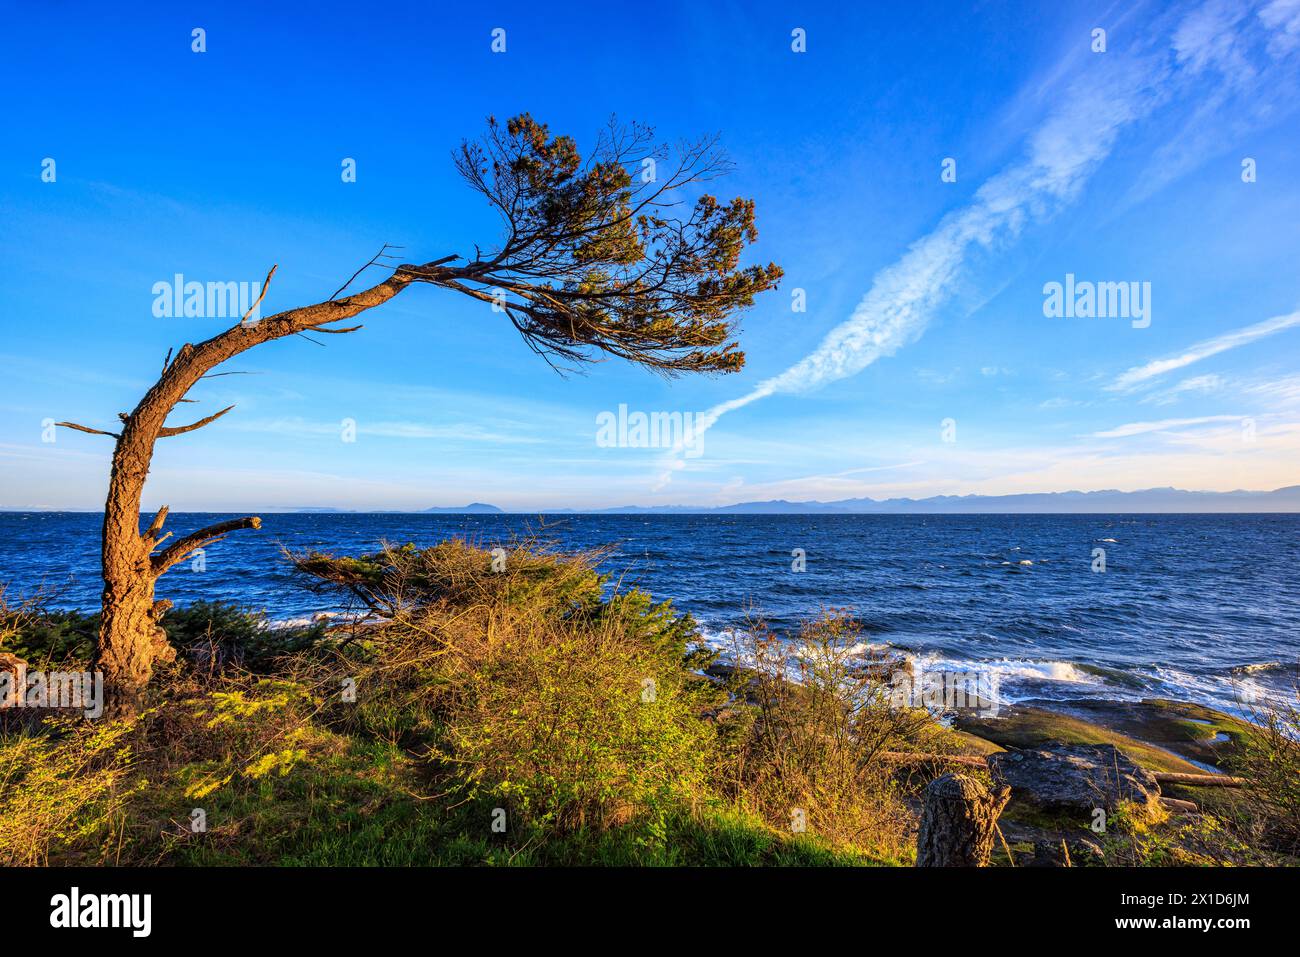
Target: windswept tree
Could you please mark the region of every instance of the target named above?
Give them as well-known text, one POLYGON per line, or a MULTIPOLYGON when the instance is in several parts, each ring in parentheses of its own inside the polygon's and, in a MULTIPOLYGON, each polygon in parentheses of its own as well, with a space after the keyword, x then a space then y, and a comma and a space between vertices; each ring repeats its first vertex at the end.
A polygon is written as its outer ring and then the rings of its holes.
MULTIPOLYGON (((422 264, 399 264, 387 245, 328 300, 252 321, 252 309, 240 323, 198 344, 186 343, 166 357, 160 377, 114 432, 66 422, 59 425, 116 439, 103 526, 102 561, 104 584, 97 664, 104 674, 113 714, 135 709, 157 663, 174 655, 158 622, 171 603, 154 597, 157 579, 192 553, 236 530, 260 527, 259 517, 237 518, 194 531, 164 546, 165 505, 141 532, 140 504, 156 441, 189 433, 225 416, 233 406, 184 425, 167 425, 168 416, 222 363, 260 344, 300 333, 356 333, 362 325, 339 325, 423 282, 487 302, 514 325, 528 345, 557 368, 570 368, 608 353, 668 375, 684 372, 727 373, 740 369, 745 358, 732 338, 738 313, 781 278, 779 266, 739 265, 744 247, 756 239, 753 201, 739 198, 724 204, 698 186, 728 171, 729 163, 710 138, 672 150, 656 141, 648 126, 609 124, 584 162, 572 138, 551 135, 547 127, 524 113, 502 125, 492 118, 482 139, 463 143, 455 156, 456 170, 498 211, 504 226, 502 239, 472 257, 449 254, 422 264), (367 268, 391 269, 391 275, 369 289, 342 295, 367 268)), ((276 271, 271 268, 257 304, 276 271)))

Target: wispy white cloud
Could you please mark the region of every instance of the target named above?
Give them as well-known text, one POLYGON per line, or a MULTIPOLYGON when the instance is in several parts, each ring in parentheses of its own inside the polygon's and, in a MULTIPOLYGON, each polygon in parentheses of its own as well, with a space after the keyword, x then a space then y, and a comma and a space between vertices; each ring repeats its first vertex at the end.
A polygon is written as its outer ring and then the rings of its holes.
MULTIPOLYGON (((855 374, 918 338, 965 278, 972 252, 1004 245, 1017 237, 1028 222, 1047 218, 1077 197, 1094 171, 1109 157, 1121 132, 1171 103, 1178 104, 1180 125, 1206 131, 1239 100, 1267 90, 1250 116, 1269 114, 1279 86, 1273 81, 1291 51, 1291 35, 1297 31, 1296 0, 1276 0, 1257 9, 1223 0, 1207 0, 1171 23, 1156 27, 1147 46, 1129 53, 1108 51, 1105 70, 1087 69, 1064 94, 1062 103, 1029 139, 1025 158, 983 183, 970 204, 947 215, 931 233, 918 240, 900 260, 876 274, 870 288, 848 319, 830 331, 813 353, 739 397, 715 405, 700 416, 698 431, 706 431, 725 415, 772 395, 806 392, 855 374), (1220 86, 1232 89, 1205 102, 1202 96, 1187 96, 1189 84, 1215 72, 1220 86), (1187 108, 1197 122, 1186 123, 1187 108), (1271 64, 1258 50, 1267 48, 1271 64)), ((1214 351, 1200 351, 1128 371, 1110 388, 1121 389, 1285 327, 1266 324, 1201 345, 1214 351)), ((679 453, 666 458, 655 487, 661 488, 686 466, 679 453)), ((1274 323, 1300 321, 1300 317, 1279 317, 1274 323)))
POLYGON ((934 231, 917 241, 902 258, 876 275, 871 287, 846 321, 832 329, 813 352, 782 373, 758 384, 749 394, 718 404, 701 416, 704 430, 726 414, 772 394, 806 392, 856 374, 880 358, 890 355, 920 335, 961 282, 968 256, 976 249, 987 249, 1013 240, 1032 218, 1045 218, 1075 198, 1090 174, 1110 154, 1119 131, 1144 113, 1156 71, 1144 60, 1124 61, 1103 78, 1092 77, 1070 89, 1065 102, 1031 138, 1025 159, 984 182, 970 204, 946 216, 934 231))
MULTIPOLYGON (((458 423, 438 425, 412 421, 379 421, 355 423, 356 434, 384 438, 454 440, 476 442, 537 444, 547 440, 537 435, 507 434, 491 431, 470 423, 458 423)), ((252 420, 233 425, 238 431, 298 436, 339 436, 343 430, 343 423, 311 421, 296 417, 284 417, 270 420, 252 420)))
POLYGON ((1225 380, 1217 374, 1204 374, 1184 379, 1166 389, 1154 392, 1142 398, 1144 404, 1166 405, 1174 403, 1187 394, 1209 394, 1223 389, 1225 385, 1225 380))
POLYGON ((1292 313, 1275 317, 1195 344, 1179 355, 1156 360, 1127 370, 1105 387, 1109 391, 1128 391, 1140 386, 1149 380, 1187 366, 1209 357, 1247 344, 1300 324, 1300 310, 1292 313))
POLYGON ((1180 74, 1203 81, 1197 96, 1166 127, 1141 176, 1136 178, 1125 200, 1115 205, 1116 213, 1158 192, 1194 168, 1224 154, 1235 141, 1293 109, 1298 91, 1293 57, 1297 49, 1297 0, 1276 0, 1264 4, 1230 0, 1208 0, 1181 18, 1171 42, 1180 74))
POLYGON ((1204 375, 1190 377, 1177 383, 1170 391, 1175 392, 1209 392, 1214 391, 1222 387, 1224 383, 1223 378, 1216 374, 1206 374, 1204 375))
MULTIPOLYGON (((723 416, 773 394, 805 392, 856 374, 879 359, 891 355, 920 336, 963 279, 970 253, 1014 240, 1029 220, 1046 218, 1077 197, 1091 175, 1111 153, 1121 131, 1145 117, 1170 97, 1171 81, 1213 67, 1247 86, 1253 74, 1240 44, 1232 34, 1241 15, 1218 0, 1208 0, 1176 24, 1167 49, 1128 54, 1109 52, 1106 71, 1091 70, 1067 90, 1062 103, 1030 138, 1025 158, 983 183, 970 204, 946 216, 934 231, 917 241, 901 259, 877 273, 870 288, 848 319, 831 330, 813 352, 777 376, 761 381, 749 393, 715 405, 700 417, 700 431, 709 429, 723 416), (1226 29, 1230 35, 1226 41, 1218 30, 1226 29)), ((1270 29, 1290 30, 1289 6, 1261 17, 1270 29)), ((659 476, 662 485, 682 466, 678 457, 659 476)))
POLYGON ((1122 438, 1154 432, 1168 431, 1181 428, 1212 423, 1241 421, 1245 417, 1240 415, 1215 415, 1198 417, 1158 420, 1160 421, 1128 423, 1109 430, 1092 433, 1094 438, 1122 438))
POLYGON ((1300 0, 1273 0, 1260 11, 1259 16, 1261 21, 1273 34, 1269 41, 1269 50, 1272 55, 1279 58, 1300 49, 1300 0))
POLYGON ((1272 404, 1273 408, 1289 408, 1300 405, 1300 375, 1290 375, 1277 379, 1252 382, 1243 387, 1243 392, 1252 397, 1258 397, 1272 404))

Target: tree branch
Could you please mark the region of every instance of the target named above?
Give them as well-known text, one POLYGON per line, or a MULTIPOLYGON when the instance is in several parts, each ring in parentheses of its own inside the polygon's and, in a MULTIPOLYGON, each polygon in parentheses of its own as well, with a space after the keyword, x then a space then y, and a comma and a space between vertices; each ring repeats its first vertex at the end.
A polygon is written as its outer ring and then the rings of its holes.
POLYGON ((186 426, 176 427, 163 427, 158 434, 159 437, 169 437, 182 434, 196 430, 208 424, 224 415, 233 409, 236 406, 232 405, 214 414, 186 426))
POLYGON ((225 537, 229 532, 242 529, 261 529, 261 518, 255 516, 230 520, 212 525, 184 537, 151 558, 152 571, 155 578, 160 576, 195 550, 225 537))
POLYGON ((259 295, 257 299, 251 306, 241 319, 241 324, 245 323, 251 314, 258 309, 265 296, 272 278, 278 268, 278 264, 274 264, 271 268, 263 284, 259 295))
POLYGON ((400 249, 405 247, 397 246, 391 244, 385 243, 380 250, 371 260, 361 267, 338 289, 330 296, 330 301, 334 300, 366 269, 375 264, 382 258, 386 258, 387 250, 392 249, 400 249))
POLYGON ((95 434, 108 436, 116 438, 120 438, 120 434, 96 429, 70 422, 56 422, 55 426, 67 427, 79 431, 91 434, 95 434))
POLYGON ((161 530, 169 511, 169 506, 163 505, 155 515, 145 534, 145 538, 154 538, 161 530))

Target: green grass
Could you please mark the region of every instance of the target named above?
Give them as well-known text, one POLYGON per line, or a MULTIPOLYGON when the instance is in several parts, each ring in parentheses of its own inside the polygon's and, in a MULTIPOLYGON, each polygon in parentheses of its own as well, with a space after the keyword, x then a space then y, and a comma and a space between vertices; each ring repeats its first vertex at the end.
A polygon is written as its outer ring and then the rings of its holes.
POLYGON ((450 806, 444 801, 422 799, 417 789, 424 786, 422 765, 395 747, 353 743, 344 753, 298 765, 285 777, 267 776, 244 786, 222 789, 200 801, 187 801, 178 788, 153 792, 150 802, 156 820, 179 819, 158 847, 155 863, 184 866, 526 866, 549 865, 617 866, 862 866, 898 863, 832 847, 810 835, 782 835, 755 817, 722 807, 672 814, 662 822, 632 821, 616 827, 559 833, 507 820, 505 833, 494 833, 492 802, 479 799, 450 806), (191 804, 203 804, 209 829, 204 835, 187 832, 184 815, 173 813, 191 804))

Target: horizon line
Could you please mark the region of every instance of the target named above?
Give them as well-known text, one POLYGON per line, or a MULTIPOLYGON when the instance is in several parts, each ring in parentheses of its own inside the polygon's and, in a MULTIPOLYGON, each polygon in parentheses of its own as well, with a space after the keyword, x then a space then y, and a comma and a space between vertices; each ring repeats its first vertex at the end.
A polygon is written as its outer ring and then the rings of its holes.
MULTIPOLYGON (((991 503, 999 500, 1058 497, 1171 495, 1231 499, 1238 501, 1243 497, 1265 497, 1295 491, 1298 498, 1291 509, 1243 510, 1255 514, 1288 514, 1300 511, 1300 484, 1268 489, 1235 489, 1227 491, 1189 490, 1165 485, 1127 491, 1112 488, 1085 491, 1075 489, 1058 492, 1028 492, 991 495, 977 493, 933 495, 922 498, 899 497, 876 499, 864 496, 829 501, 776 499, 752 500, 719 505, 670 504, 531 508, 503 508, 486 502, 471 502, 463 506, 392 507, 283 506, 213 509, 182 508, 170 510, 174 514, 232 514, 238 512, 261 512, 275 514, 487 514, 514 515, 645 513, 702 513, 731 511, 753 507, 747 514, 791 514, 790 509, 805 509, 804 515, 824 510, 831 514, 873 514, 860 509, 871 506, 887 506, 894 503, 906 509, 906 504, 951 503, 955 506, 948 514, 1105 514, 1109 512, 1058 510, 1001 512, 963 509, 955 503, 979 500, 991 503), (762 506, 775 506, 765 511, 762 506)), ((24 514, 102 514, 103 507, 0 506, 0 512, 24 514)), ((1241 514, 1241 509, 1222 512, 1209 509, 1186 511, 1177 509, 1148 507, 1130 510, 1120 509, 1109 514, 1241 514)), ((942 514, 926 509, 894 511, 888 514, 942 514)), ((142 514, 156 509, 143 507, 142 514)))

